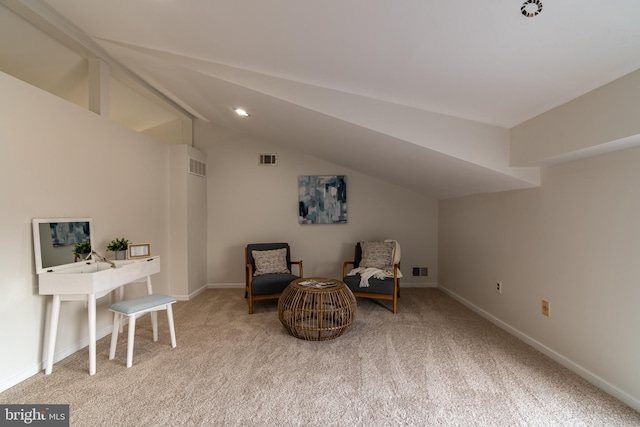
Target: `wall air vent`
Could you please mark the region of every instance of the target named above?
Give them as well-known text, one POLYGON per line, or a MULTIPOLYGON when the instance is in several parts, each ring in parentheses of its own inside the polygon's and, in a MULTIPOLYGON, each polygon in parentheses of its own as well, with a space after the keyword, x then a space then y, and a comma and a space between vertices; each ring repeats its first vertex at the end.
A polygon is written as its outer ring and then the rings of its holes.
POLYGON ((275 166, 277 163, 277 158, 276 154, 260 154, 260 158, 259 163, 260 165, 264 165, 275 166))
POLYGON ((413 267, 412 270, 412 275, 415 276, 428 276, 428 268, 426 267, 413 267))
POLYGON ((198 175, 196 176, 206 177, 206 165, 205 163, 193 158, 189 157, 189 161, 188 172, 191 174, 198 175))

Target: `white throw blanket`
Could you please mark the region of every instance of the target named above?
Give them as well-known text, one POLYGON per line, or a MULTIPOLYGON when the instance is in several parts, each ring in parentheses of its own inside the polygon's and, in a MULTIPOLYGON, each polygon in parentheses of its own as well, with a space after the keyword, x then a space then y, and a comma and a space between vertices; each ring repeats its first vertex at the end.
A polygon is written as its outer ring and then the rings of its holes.
MULTIPOLYGON (((370 287, 369 280, 372 277, 376 279, 383 280, 386 278, 393 278, 394 274, 393 270, 385 270, 369 267, 370 268, 363 267, 359 267, 351 270, 347 275, 352 276, 358 274, 361 276, 360 287, 370 287)), ((393 264, 399 263, 400 259, 400 246, 398 242, 394 240, 386 240, 384 241, 396 243, 393 255, 393 264)), ((397 277, 401 278, 403 277, 399 268, 397 271, 397 277)))
MULTIPOLYGON (((359 267, 351 270, 347 275, 350 276, 360 274, 361 278, 360 283, 360 287, 370 287, 369 279, 373 277, 373 278, 382 280, 386 278, 393 278, 394 276, 393 271, 389 270, 384 270, 370 267, 368 268, 363 267, 359 267)), ((401 279, 402 275, 399 269, 398 272, 398 277, 401 279)))

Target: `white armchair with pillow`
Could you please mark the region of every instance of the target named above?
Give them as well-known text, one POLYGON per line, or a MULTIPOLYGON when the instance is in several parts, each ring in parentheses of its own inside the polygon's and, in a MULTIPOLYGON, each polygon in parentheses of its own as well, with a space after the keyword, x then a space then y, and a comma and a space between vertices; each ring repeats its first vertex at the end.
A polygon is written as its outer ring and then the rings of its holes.
POLYGON ((245 249, 245 298, 248 298, 248 306, 249 314, 253 314, 253 303, 257 300, 272 299, 279 298, 284 289, 293 281, 303 277, 303 268, 302 261, 291 261, 290 254, 290 246, 286 243, 261 243, 247 245, 245 249), (298 266, 298 275, 293 275, 291 269, 294 264, 298 266))
POLYGON ((357 242, 355 249, 354 260, 343 262, 343 281, 356 297, 391 300, 393 313, 397 313, 397 300, 399 296, 400 280, 402 276, 400 269, 400 246, 398 242, 393 240, 372 242, 357 242), (348 265, 354 267, 348 271, 348 265))

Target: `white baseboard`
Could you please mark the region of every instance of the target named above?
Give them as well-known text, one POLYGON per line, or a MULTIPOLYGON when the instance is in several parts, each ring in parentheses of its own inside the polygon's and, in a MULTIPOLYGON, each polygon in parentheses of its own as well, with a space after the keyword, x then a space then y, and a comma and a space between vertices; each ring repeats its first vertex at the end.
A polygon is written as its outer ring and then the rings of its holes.
MULTIPOLYGON (((40 372, 45 369, 47 360, 43 360, 43 361, 12 376, 7 379, 0 382, 0 392, 4 391, 40 372)), ((88 337, 66 348, 61 350, 54 354, 54 365, 53 369, 55 370, 55 363, 60 361, 89 345, 89 340, 88 337)), ((110 326, 97 331, 96 332, 96 341, 112 333, 112 326, 110 326)), ((89 362, 87 359, 87 375, 89 372, 89 362)))
POLYGON ((222 289, 237 288, 241 288, 241 289, 245 287, 245 283, 211 283, 207 285, 208 290, 209 289, 222 289))
MULTIPOLYGON (((211 283, 207 285, 207 289, 219 289, 240 288, 244 288, 246 284, 242 283, 211 283)), ((437 288, 439 284, 435 283, 410 283, 406 284, 401 281, 401 288, 437 288)))
POLYGON ((205 284, 205 285, 201 287, 195 291, 190 293, 186 295, 172 295, 170 296, 174 297, 179 301, 189 301, 208 289, 208 285, 205 284))
POLYGON ((38 365, 26 369, 0 382, 0 393, 10 388, 31 377, 39 373, 41 370, 38 365))
POLYGON ((435 283, 406 283, 401 280, 400 284, 400 288, 437 288, 439 284, 435 283))
POLYGON ((521 340, 560 364, 578 375, 587 381, 623 402, 640 413, 640 401, 597 375, 591 372, 550 348, 499 319, 477 306, 468 301, 452 291, 441 285, 437 285, 438 288, 473 311, 490 321, 502 329, 521 340))
MULTIPOLYGON (((54 364, 65 358, 86 347, 89 345, 89 338, 87 337, 76 343, 54 354, 54 364)), ((112 325, 109 326, 96 331, 96 341, 97 341, 112 333, 112 325)), ((41 367, 42 370, 46 367, 46 360, 43 360, 41 367)), ((88 360, 87 362, 87 373, 88 371, 88 360)))

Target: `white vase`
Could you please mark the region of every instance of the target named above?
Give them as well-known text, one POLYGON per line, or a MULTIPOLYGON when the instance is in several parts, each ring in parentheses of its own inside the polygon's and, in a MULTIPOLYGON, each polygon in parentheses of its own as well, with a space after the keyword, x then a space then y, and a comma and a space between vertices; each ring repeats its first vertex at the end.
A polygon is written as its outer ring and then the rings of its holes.
POLYGON ((126 251, 122 250, 120 251, 116 251, 115 254, 115 259, 118 260, 125 260, 126 258, 126 251))

